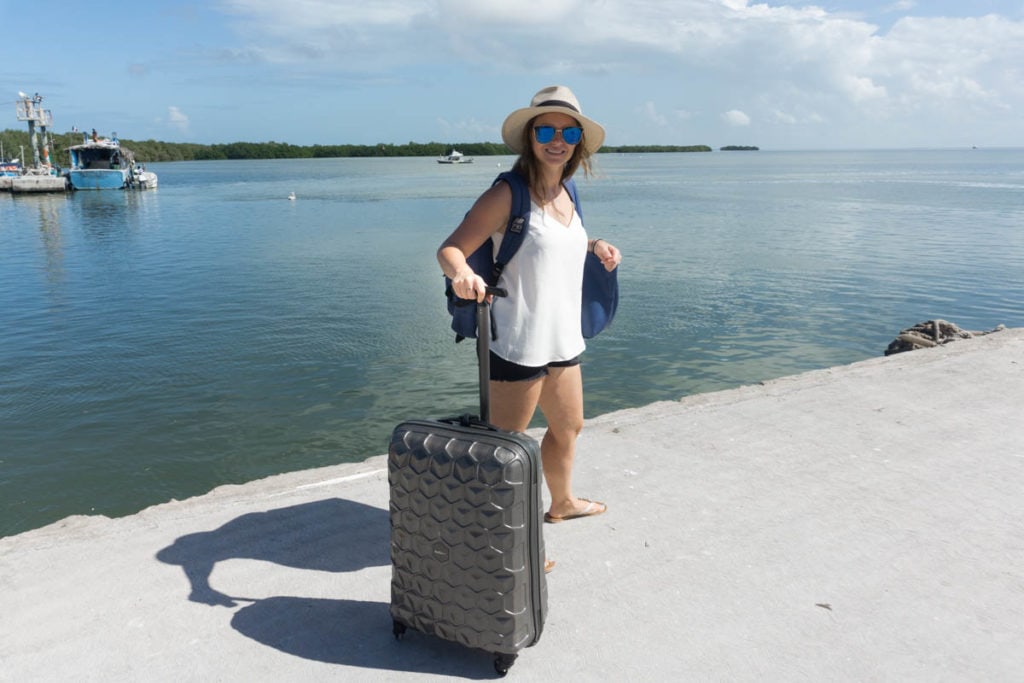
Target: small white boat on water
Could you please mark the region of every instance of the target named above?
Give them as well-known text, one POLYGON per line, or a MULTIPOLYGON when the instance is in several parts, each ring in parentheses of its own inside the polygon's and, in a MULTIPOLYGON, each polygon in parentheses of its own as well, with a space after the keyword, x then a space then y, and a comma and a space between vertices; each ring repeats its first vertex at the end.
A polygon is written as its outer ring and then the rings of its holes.
POLYGON ((457 150, 453 150, 449 154, 437 158, 437 162, 440 164, 454 164, 473 163, 473 157, 467 157, 457 150))
POLYGON ((141 165, 136 165, 132 171, 132 180, 133 186, 139 189, 153 189, 157 187, 158 182, 158 178, 156 173, 147 170, 141 165))

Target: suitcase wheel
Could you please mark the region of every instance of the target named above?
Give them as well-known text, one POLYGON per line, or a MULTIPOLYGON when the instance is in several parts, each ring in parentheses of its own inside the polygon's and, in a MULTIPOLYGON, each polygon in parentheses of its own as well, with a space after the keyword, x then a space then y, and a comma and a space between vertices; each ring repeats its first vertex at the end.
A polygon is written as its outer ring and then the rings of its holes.
POLYGON ((393 633, 396 640, 401 640, 405 632, 407 627, 402 623, 396 620, 393 620, 393 633))
POLYGON ((514 654, 496 654, 494 662, 494 667, 497 673, 502 677, 506 675, 518 656, 514 654))

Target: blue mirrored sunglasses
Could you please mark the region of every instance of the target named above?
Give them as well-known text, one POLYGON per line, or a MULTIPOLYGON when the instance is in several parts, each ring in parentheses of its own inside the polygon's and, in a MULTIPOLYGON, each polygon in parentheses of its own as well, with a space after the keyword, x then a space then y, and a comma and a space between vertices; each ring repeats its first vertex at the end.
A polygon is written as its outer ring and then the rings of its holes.
POLYGON ((553 140, 556 132, 561 132, 562 138, 565 143, 571 145, 576 145, 581 141, 583 132, 582 128, 578 126, 567 127, 559 129, 552 126, 542 125, 534 127, 534 133, 536 141, 541 144, 547 144, 553 140))

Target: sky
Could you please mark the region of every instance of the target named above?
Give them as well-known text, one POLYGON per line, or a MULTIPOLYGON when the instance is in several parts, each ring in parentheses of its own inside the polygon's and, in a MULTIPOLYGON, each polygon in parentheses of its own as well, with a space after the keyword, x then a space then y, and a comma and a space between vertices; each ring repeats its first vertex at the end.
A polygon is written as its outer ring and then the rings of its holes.
POLYGON ((574 90, 586 115, 605 125, 609 145, 753 145, 776 150, 992 147, 1024 147, 1024 0, 823 0, 819 2, 726 0, 165 0, 104 1, 51 5, 0 0, 0 24, 7 48, 0 69, 0 95, 11 102, 0 128, 19 128, 14 106, 19 91, 42 95, 58 132, 95 129, 127 139, 204 143, 277 141, 301 145, 500 141, 501 121, 546 85, 563 84, 574 90))

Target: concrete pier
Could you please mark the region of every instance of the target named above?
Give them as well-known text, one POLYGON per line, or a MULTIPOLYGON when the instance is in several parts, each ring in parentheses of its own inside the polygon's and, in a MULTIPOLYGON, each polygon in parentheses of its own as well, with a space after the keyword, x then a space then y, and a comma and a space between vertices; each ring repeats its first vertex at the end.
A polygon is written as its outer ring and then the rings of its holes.
MULTIPOLYGON (((548 577, 549 615, 542 639, 521 654, 508 679, 522 681, 1019 681, 1024 670, 1024 420, 1024 329, 1010 329, 977 338, 589 419, 579 443, 575 493, 609 503, 605 515, 544 527, 547 550, 558 566, 548 577)), ((485 679, 495 677, 488 657, 412 631, 400 643, 392 638, 389 605, 388 493, 385 457, 376 455, 363 462, 283 475, 150 508, 128 518, 77 517, 0 541, 0 681, 372 681, 485 679)), ((391 424, 413 415, 393 415, 382 427, 382 450, 391 424)))
MULTIPOLYGON (((42 193, 63 192, 67 190, 67 185, 66 180, 63 176, 41 175, 29 175, 19 176, 0 179, 1 180, 10 180, 9 187, 6 188, 14 193, 42 193)), ((0 189, 4 189, 6 184, 0 184, 0 189)))

